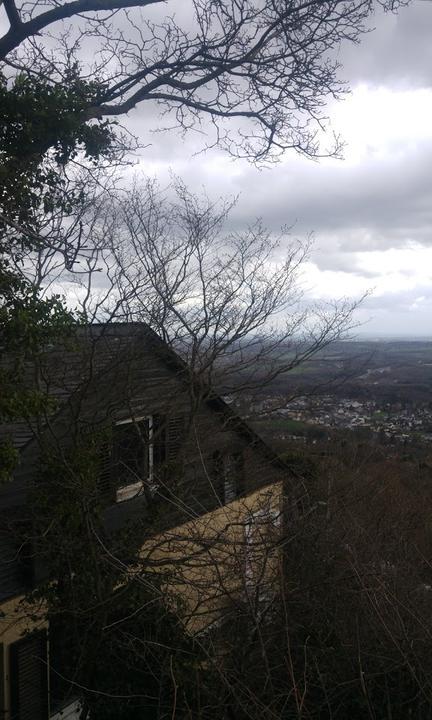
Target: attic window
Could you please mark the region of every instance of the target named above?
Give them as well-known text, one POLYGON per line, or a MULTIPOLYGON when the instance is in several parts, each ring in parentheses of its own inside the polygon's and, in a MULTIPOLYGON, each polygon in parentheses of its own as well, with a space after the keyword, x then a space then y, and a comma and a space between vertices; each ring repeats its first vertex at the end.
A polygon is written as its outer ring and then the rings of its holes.
POLYGON ((152 488, 154 459, 153 454, 153 415, 139 418, 125 420, 117 423, 113 429, 113 455, 112 474, 116 489, 116 501, 120 502, 142 494, 145 482, 152 488))
POLYGON ((101 448, 101 470, 98 482, 99 493, 111 501, 120 502, 143 494, 145 489, 152 496, 166 476, 167 464, 175 461, 184 441, 184 416, 174 416, 168 419, 159 413, 151 415, 125 419, 116 423, 112 428, 112 441, 105 442, 101 448))

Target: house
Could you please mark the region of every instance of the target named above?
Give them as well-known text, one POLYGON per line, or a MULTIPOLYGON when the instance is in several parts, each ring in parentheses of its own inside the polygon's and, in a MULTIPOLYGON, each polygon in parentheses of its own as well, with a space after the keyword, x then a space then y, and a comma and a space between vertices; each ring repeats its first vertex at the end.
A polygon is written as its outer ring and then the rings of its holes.
MULTIPOLYGON (((269 577, 262 563, 258 570, 253 552, 264 527, 273 533, 278 525, 287 470, 270 449, 218 396, 201 385, 178 356, 144 324, 112 324, 81 329, 62 346, 42 349, 36 368, 29 368, 29 382, 51 398, 42 416, 1 427, 0 440, 9 439, 19 451, 19 460, 13 481, 0 488, 0 695, 4 719, 13 720, 78 717, 75 700, 61 708, 61 698, 54 698, 55 677, 62 675, 55 669, 50 682, 49 667, 55 665, 54 645, 44 607, 29 612, 25 599, 26 594, 51 580, 52 564, 64 569, 65 582, 75 582, 77 570, 68 570, 68 562, 76 556, 73 542, 62 545, 62 537, 73 531, 76 509, 80 504, 80 533, 97 531, 82 523, 86 512, 98 518, 98 537, 106 555, 137 573, 137 562, 153 568, 174 566, 176 570, 164 586, 167 596, 181 593, 185 603, 185 623, 193 633, 201 631, 216 621, 225 597, 255 587, 254 576, 269 577), (120 551, 116 542, 127 530, 134 552, 124 542, 120 551)), ((264 561, 275 571, 274 555, 264 561)), ((77 547, 86 547, 82 537, 77 538, 77 547)))

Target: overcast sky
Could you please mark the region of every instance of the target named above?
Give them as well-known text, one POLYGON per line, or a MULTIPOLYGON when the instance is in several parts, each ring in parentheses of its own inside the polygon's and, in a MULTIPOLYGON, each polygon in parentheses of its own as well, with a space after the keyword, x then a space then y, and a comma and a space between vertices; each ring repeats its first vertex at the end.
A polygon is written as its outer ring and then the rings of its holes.
POLYGON ((192 134, 183 142, 177 134, 149 136, 149 125, 144 114, 149 108, 137 109, 128 120, 131 129, 151 146, 142 151, 139 166, 141 172, 158 177, 162 183, 168 182, 170 171, 179 175, 195 190, 205 189, 212 198, 226 194, 241 196, 231 219, 236 227, 249 223, 259 216, 276 232, 284 224, 293 225, 292 235, 301 238, 312 232, 315 238, 313 252, 305 270, 304 283, 310 297, 331 299, 347 295, 357 297, 370 289, 373 293, 364 303, 357 319, 367 322, 360 331, 369 335, 416 336, 432 335, 432 1, 413 0, 412 4, 394 16, 378 14, 373 17, 375 31, 364 37, 360 45, 343 47, 339 57, 344 66, 342 76, 349 82, 352 92, 344 101, 329 105, 328 110, 334 130, 341 133, 346 143, 343 160, 323 160, 318 163, 288 153, 279 165, 260 170, 241 160, 232 160, 220 151, 213 150, 203 155, 193 155, 203 141, 192 134))
MULTIPOLYGON (((178 175, 195 191, 205 190, 210 197, 240 196, 231 218, 233 227, 240 228, 261 217, 267 226, 276 232, 284 225, 292 226, 292 235, 301 239, 313 234, 314 246, 302 280, 311 299, 335 299, 345 296, 358 297, 371 290, 358 313, 358 320, 364 324, 359 332, 370 335, 413 336, 432 337, 432 0, 414 0, 396 15, 378 13, 371 19, 375 30, 364 37, 359 45, 345 45, 340 50, 341 74, 352 90, 344 100, 329 105, 327 109, 334 131, 341 134, 346 143, 343 160, 328 159, 314 162, 288 152, 279 165, 258 169, 245 161, 232 159, 217 149, 197 156, 196 152, 203 144, 202 136, 190 132, 183 140, 176 131, 166 134, 151 132, 158 125, 157 108, 145 104, 130 113, 126 124, 146 146, 140 153, 134 171, 157 178, 163 186, 169 182, 170 172, 178 175)), ((170 7, 169 3, 147 10, 159 13, 170 7)))

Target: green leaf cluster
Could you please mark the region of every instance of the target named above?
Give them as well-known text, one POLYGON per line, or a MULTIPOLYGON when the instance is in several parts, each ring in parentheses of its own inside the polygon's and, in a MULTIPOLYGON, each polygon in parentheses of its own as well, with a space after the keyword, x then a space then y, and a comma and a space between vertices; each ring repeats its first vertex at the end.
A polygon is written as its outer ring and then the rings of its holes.
MULTIPOLYGON (((51 410, 49 397, 29 386, 25 374, 26 363, 36 363, 41 352, 53 342, 57 343, 69 337, 76 321, 60 296, 43 297, 38 289, 17 269, 28 251, 43 250, 47 241, 39 232, 40 219, 57 212, 69 215, 83 200, 83 189, 67 191, 68 184, 63 171, 68 162, 80 153, 95 162, 110 154, 114 137, 111 125, 106 122, 87 122, 85 114, 88 108, 102 100, 104 85, 96 80, 82 80, 76 63, 68 69, 61 83, 52 81, 42 72, 37 74, 21 73, 10 79, 0 71, 0 350, 2 362, 0 378, 0 418, 11 422, 33 417, 51 410)), ((0 473, 10 476, 11 459, 4 456, 4 465, 0 457, 0 473)))
POLYGON ((33 155, 40 156, 49 148, 53 148, 55 159, 61 164, 65 164, 77 150, 76 146, 81 145, 87 155, 97 160, 106 150, 111 140, 109 124, 105 121, 95 126, 85 126, 85 112, 90 107, 101 102, 105 89, 104 85, 95 80, 88 81, 81 78, 79 74, 79 66, 75 64, 67 70, 62 82, 55 83, 45 78, 22 73, 16 76, 9 84, 4 75, 0 77, 0 138, 2 151, 6 156, 27 159, 33 155))
MULTIPOLYGON (((57 295, 47 298, 40 297, 39 293, 24 279, 16 277, 9 269, 6 262, 0 263, 0 358, 2 362, 0 369, 0 422, 13 422, 34 419, 43 414, 52 412, 56 403, 46 392, 34 385, 34 374, 30 373, 31 383, 29 377, 29 367, 36 368, 39 356, 53 343, 72 342, 73 330, 76 324, 74 316, 65 306, 61 297, 57 295)), ((17 460, 16 454, 0 448, 0 479, 9 479, 13 471, 13 467, 17 460)))
POLYGON ((114 140, 114 123, 106 120, 92 120, 88 117, 89 109, 100 103, 105 91, 105 85, 97 80, 86 80, 81 78, 78 64, 74 64, 66 72, 62 82, 54 82, 46 78, 45 74, 35 75, 20 72, 12 81, 0 72, 0 210, 7 218, 32 229, 35 211, 42 206, 46 213, 74 202, 74 197, 65 198, 63 192, 65 183, 60 170, 80 153, 95 163, 103 157, 111 157, 114 140))

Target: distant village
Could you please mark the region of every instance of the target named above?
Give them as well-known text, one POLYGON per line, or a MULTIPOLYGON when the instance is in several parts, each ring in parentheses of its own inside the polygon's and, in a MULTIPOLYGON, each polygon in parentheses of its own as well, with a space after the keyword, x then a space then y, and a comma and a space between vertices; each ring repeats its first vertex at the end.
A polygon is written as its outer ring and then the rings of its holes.
POLYGON ((382 406, 375 400, 363 401, 347 398, 339 399, 329 395, 319 398, 315 398, 312 405, 309 399, 300 398, 291 402, 290 407, 281 411, 283 415, 287 415, 293 419, 310 424, 352 429, 367 428, 376 433, 384 434, 387 439, 409 440, 413 433, 425 440, 432 441, 432 411, 426 408, 408 409, 388 404, 382 406))
POLYGON ((413 440, 432 442, 432 410, 427 407, 407 407, 400 403, 385 403, 375 400, 362 400, 332 395, 324 395, 316 397, 298 397, 286 403, 286 399, 274 396, 252 404, 250 416, 266 418, 272 423, 272 434, 280 439, 304 439, 308 429, 315 427, 325 429, 349 429, 355 431, 363 429, 379 435, 382 440, 409 442, 413 440))
POLYGON ((335 432, 347 430, 364 435, 372 435, 385 444, 397 443, 429 445, 432 441, 432 367, 431 356, 432 344, 428 342, 384 342, 376 343, 364 341, 360 343, 340 343, 330 351, 314 359, 299 373, 277 381, 266 389, 265 394, 244 396, 238 400, 233 397, 225 399, 235 404, 237 410, 269 438, 280 440, 297 440, 301 442, 330 439, 335 432))

